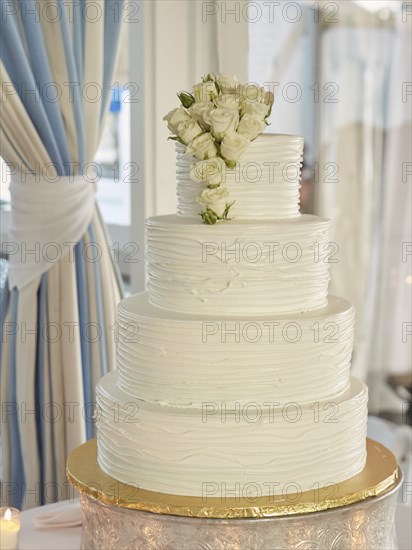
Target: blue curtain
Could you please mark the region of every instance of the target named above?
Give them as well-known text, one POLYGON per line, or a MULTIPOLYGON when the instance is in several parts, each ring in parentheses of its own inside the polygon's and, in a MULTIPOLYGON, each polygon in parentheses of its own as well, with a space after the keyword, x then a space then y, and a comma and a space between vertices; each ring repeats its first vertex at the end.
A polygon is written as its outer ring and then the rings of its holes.
MULTIPOLYGON (((73 280, 69 279, 71 292, 75 292, 77 304, 69 305, 78 314, 73 328, 80 353, 72 353, 82 364, 66 365, 68 356, 62 343, 60 357, 50 339, 44 337, 44 329, 54 318, 52 313, 67 298, 65 285, 69 274, 57 266, 43 274, 38 282, 24 296, 15 288, 8 294, 3 291, 1 320, 3 329, 2 380, 7 380, 7 388, 2 388, 2 398, 9 411, 7 420, 2 426, 4 472, 3 481, 4 497, 1 501, 20 508, 36 505, 68 497, 64 476, 64 462, 76 438, 70 435, 70 415, 67 411, 66 389, 70 382, 70 369, 82 372, 82 387, 78 402, 86 412, 79 413, 85 426, 78 429, 88 438, 94 437, 94 425, 87 405, 93 403, 95 380, 113 368, 112 316, 121 291, 114 264, 107 261, 109 254, 100 217, 97 210, 86 235, 75 247, 73 263, 73 280), (25 302, 35 309, 35 328, 33 354, 28 352, 28 338, 22 339, 25 302), (90 263, 84 253, 86 243, 96 243, 105 250, 106 263, 90 263), (28 394, 35 408, 30 421, 34 427, 29 440, 25 434, 27 427, 22 411, 25 405, 18 396, 28 394), (97 321, 101 331, 99 339, 92 342, 87 332, 89 326, 97 321), (20 364, 18 357, 30 357, 30 365, 20 364), (13 325, 21 330, 11 331, 13 325), (24 372, 29 373, 25 381, 24 372)), ((110 88, 123 16, 123 0, 106 0, 88 5, 88 0, 74 1, 70 7, 68 1, 1 0, 0 52, 3 67, 19 97, 26 115, 59 175, 66 176, 79 172, 86 163, 92 161, 95 151, 87 150, 90 136, 85 117, 87 106, 82 90, 89 78, 86 68, 94 57, 101 66, 101 91, 96 127, 101 129, 110 97, 110 88), (68 81, 73 83, 71 103, 63 105, 66 99, 50 101, 44 92, 51 82, 63 90, 67 84, 55 80, 61 63, 68 81), (75 128, 75 152, 70 137, 70 128, 75 128), (91 42, 89 33, 101 38, 96 44, 91 42), (68 124, 67 111, 73 119, 68 124), (63 54, 56 58, 56 51, 63 54)), ((10 127, 1 125, 7 146, 0 153, 7 163, 24 162, 25 155, 10 127)), ((60 329, 67 326, 74 320, 62 317, 60 329)), ((36 171, 36 166, 25 165, 26 169, 36 171)))

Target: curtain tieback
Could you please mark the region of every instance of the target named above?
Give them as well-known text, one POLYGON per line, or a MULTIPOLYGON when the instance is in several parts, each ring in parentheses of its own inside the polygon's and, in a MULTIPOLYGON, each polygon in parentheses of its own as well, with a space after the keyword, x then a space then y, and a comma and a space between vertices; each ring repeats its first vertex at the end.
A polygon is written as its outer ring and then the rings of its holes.
MULTIPOLYGON (((73 249, 85 233, 92 219, 95 203, 96 179, 89 176, 57 176, 52 180, 31 174, 17 173, 13 175, 10 187, 12 209, 9 238, 5 248, 9 258, 9 288, 22 288, 46 272, 68 254, 74 262, 73 249)), ((96 251, 89 254, 85 250, 82 254, 96 258, 96 251)))

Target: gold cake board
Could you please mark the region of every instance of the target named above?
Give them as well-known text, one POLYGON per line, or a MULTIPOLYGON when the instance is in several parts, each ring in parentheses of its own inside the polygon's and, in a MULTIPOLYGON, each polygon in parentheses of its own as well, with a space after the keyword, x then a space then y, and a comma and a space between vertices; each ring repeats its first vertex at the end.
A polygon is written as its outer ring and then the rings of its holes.
POLYGON ((325 510, 345 506, 387 493, 397 485, 400 475, 395 456, 382 445, 367 438, 367 462, 362 472, 346 481, 323 488, 308 491, 300 494, 274 495, 263 497, 248 498, 192 497, 153 492, 119 482, 102 471, 97 461, 97 442, 93 439, 74 450, 69 457, 67 464, 67 478, 79 492, 108 505, 155 513, 191 517, 222 518, 263 518, 301 514, 325 510))

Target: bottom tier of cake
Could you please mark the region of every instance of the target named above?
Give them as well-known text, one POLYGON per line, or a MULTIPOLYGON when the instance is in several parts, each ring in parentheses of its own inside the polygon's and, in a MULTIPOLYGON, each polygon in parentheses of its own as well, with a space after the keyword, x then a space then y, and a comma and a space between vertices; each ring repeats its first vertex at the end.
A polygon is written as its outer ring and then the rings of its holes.
POLYGON ((201 409, 194 409, 162 406, 134 398, 117 386, 115 372, 102 377, 96 388, 98 460, 102 470, 117 480, 147 490, 179 495, 196 496, 213 496, 255 494, 263 496, 310 490, 328 485, 333 486, 358 474, 364 468, 366 456, 367 387, 356 379, 352 379, 349 390, 332 402, 317 402, 301 405, 294 401, 279 407, 276 401, 261 403, 253 402, 229 408, 224 402, 205 401, 201 409))

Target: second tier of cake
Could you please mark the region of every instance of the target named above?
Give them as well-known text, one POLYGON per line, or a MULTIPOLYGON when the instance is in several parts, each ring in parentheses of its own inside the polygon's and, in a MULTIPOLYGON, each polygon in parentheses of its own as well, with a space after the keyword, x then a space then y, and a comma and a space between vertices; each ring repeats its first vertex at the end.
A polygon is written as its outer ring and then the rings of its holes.
POLYGON ((327 302, 329 275, 329 263, 337 260, 338 246, 330 240, 330 221, 316 216, 305 215, 289 220, 231 220, 211 227, 201 223, 200 218, 184 218, 173 215, 150 217, 146 222, 146 232, 148 287, 150 301, 155 305, 172 311, 221 315, 260 315, 304 312, 324 307, 327 302))

